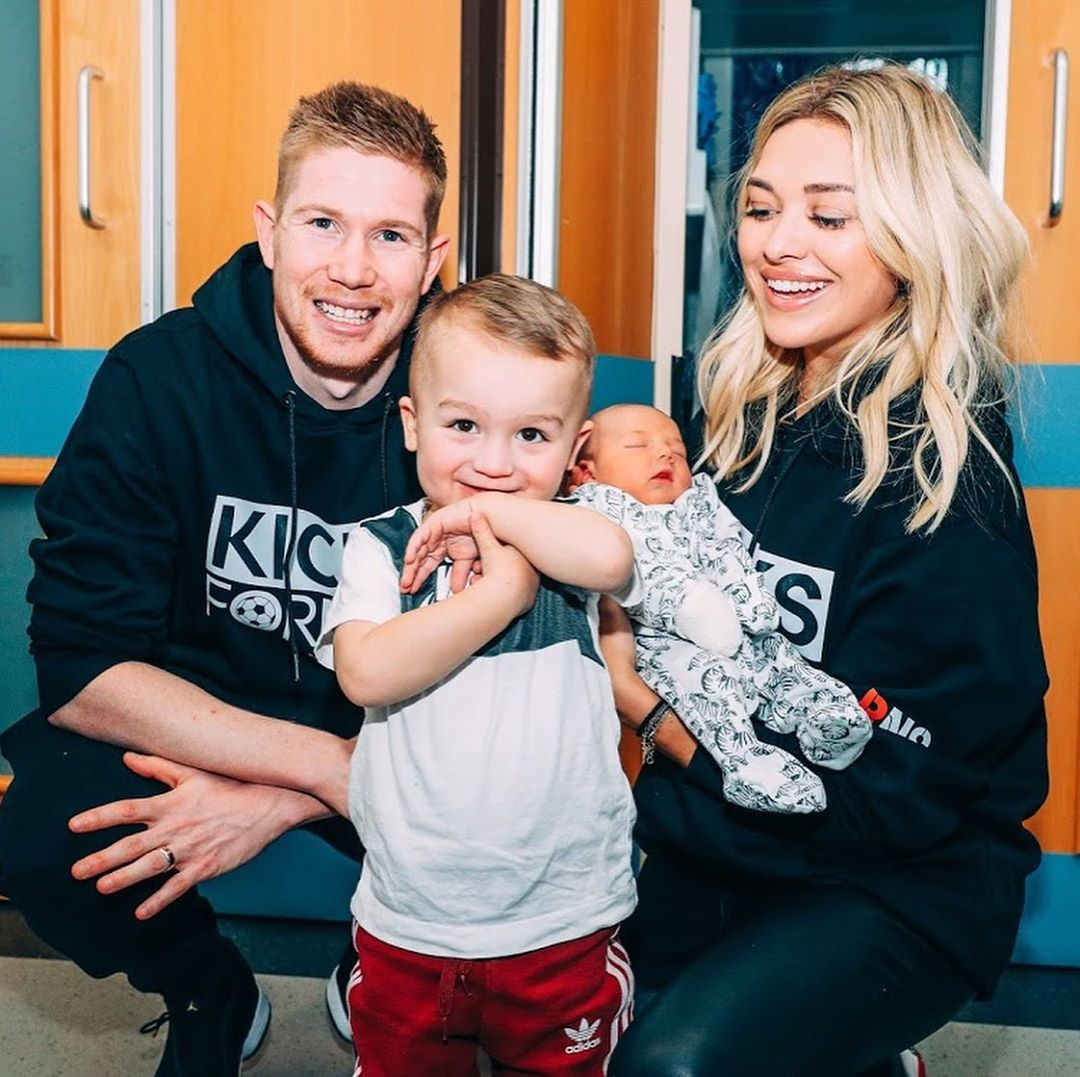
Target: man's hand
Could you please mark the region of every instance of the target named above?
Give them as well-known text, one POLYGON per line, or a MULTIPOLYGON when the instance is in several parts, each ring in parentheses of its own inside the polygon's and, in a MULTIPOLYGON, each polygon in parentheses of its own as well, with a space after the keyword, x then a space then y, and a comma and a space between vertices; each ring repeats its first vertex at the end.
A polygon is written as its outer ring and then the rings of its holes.
POLYGON ((72 832, 85 833, 123 825, 144 824, 146 828, 74 863, 71 874, 79 880, 97 877, 97 890, 106 895, 159 875, 163 878, 162 886, 135 910, 137 919, 149 919, 199 883, 217 877, 245 863, 293 825, 331 814, 308 795, 270 786, 247 784, 160 758, 127 752, 123 761, 133 772, 166 784, 170 790, 156 796, 112 802, 76 815, 68 822, 72 832), (171 871, 164 848, 175 858, 175 870, 171 871))

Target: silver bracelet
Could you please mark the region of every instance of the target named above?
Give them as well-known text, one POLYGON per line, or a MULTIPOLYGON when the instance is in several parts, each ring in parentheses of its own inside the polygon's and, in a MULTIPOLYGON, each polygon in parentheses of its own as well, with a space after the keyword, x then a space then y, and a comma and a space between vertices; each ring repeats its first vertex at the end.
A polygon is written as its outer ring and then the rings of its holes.
POLYGON ((658 702, 650 711, 636 732, 641 740, 643 765, 653 764, 655 757, 655 739, 660 726, 665 719, 674 713, 667 701, 661 698, 658 702))

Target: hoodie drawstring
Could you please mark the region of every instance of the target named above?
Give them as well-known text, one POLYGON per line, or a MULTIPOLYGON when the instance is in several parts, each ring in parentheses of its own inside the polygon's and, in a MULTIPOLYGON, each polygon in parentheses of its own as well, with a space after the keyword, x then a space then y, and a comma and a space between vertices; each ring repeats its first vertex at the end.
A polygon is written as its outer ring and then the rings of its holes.
MULTIPOLYGON (((283 403, 287 410, 290 478, 290 521, 289 536, 285 554, 285 613, 286 629, 292 655, 294 684, 300 682, 300 659, 292 616, 292 586, 291 579, 298 537, 298 488, 295 423, 296 390, 289 389, 283 395, 283 403)), ((384 508, 391 508, 388 466, 388 436, 390 417, 397 399, 392 393, 385 393, 380 435, 380 463, 383 502, 384 508)))
POLYGON ((299 683, 300 678, 299 652, 296 641, 291 611, 292 603, 291 576, 297 541, 298 517, 298 491, 295 422, 295 408, 296 392, 290 389, 284 395, 283 401, 288 412, 288 431, 290 474, 290 522, 289 537, 285 553, 286 629, 292 654, 294 683, 299 683))
POLYGON ((389 484, 387 453, 388 428, 390 415, 396 400, 392 393, 386 392, 384 396, 384 408, 382 417, 380 437, 380 460, 382 487, 383 503, 384 510, 391 508, 389 484))
POLYGON ((806 439, 802 439, 797 445, 780 467, 776 477, 770 488, 747 548, 752 556, 756 556, 757 545, 766 520, 767 515, 779 487, 785 478, 788 472, 798 459, 806 444, 806 439))

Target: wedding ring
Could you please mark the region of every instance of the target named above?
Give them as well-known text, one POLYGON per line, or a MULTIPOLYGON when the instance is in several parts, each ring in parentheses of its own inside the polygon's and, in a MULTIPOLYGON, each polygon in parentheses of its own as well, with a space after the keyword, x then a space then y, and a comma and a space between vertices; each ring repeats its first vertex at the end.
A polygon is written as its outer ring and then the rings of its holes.
POLYGON ((162 846, 157 851, 164 858, 164 866, 163 870, 167 871, 173 869, 176 865, 176 859, 175 855, 170 848, 166 846, 162 846))

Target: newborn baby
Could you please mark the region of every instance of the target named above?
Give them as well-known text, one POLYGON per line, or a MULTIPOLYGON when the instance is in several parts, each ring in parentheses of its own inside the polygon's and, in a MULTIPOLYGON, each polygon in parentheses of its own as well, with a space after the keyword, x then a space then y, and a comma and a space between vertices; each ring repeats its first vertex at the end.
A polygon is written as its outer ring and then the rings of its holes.
POLYGON ((841 770, 859 757, 873 729, 849 688, 810 665, 779 630, 777 601, 754 568, 735 517, 720 501, 713 481, 700 473, 692 480, 682 439, 675 422, 654 407, 621 405, 601 410, 572 472, 573 498, 619 522, 631 536, 643 588, 642 603, 626 610, 634 623, 638 673, 667 702, 723 771, 725 799, 744 808, 800 814, 823 809, 826 801, 822 780, 789 752, 758 740, 750 716, 778 733, 794 733, 804 756, 820 767, 841 770))

